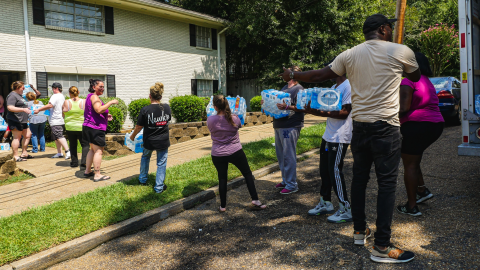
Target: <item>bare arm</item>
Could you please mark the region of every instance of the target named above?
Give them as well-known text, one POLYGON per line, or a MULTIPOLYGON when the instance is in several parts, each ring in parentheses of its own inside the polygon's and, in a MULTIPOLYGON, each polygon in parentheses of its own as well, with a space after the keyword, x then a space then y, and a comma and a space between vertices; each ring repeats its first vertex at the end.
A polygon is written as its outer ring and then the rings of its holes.
POLYGON ((130 141, 131 140, 133 141, 138 133, 143 129, 143 126, 136 125, 134 130, 130 137, 130 141))
POLYGON ((91 102, 96 113, 101 114, 105 112, 111 105, 118 104, 118 101, 116 100, 112 100, 103 105, 100 99, 97 95, 92 95, 91 98, 91 102))
MULTIPOLYGON (((332 71, 330 67, 327 66, 319 70, 315 70, 303 72, 295 72, 294 75, 294 80, 311 83, 320 83, 327 80, 332 79, 339 77, 336 73, 332 71)), ((284 72, 279 75, 286 81, 287 81, 291 80, 290 76, 291 70, 284 68, 284 72)))
POLYGON ((36 110, 35 109, 35 113, 37 113, 41 111, 46 111, 44 110, 50 109, 54 107, 51 103, 48 104, 36 110))
POLYGON ((62 112, 68 112, 70 109, 70 102, 67 100, 65 100, 63 105, 62 108, 62 112))
POLYGON ((36 95, 36 98, 38 98, 42 95, 41 94, 31 83, 30 86, 34 91, 36 95))
POLYGON ((1 95, 0 97, 0 108, 3 108, 4 106, 4 99, 1 95))
POLYGON ((352 109, 352 108, 351 104, 347 104, 343 105, 341 110, 339 111, 322 111, 310 108, 310 100, 307 106, 306 104, 305 114, 306 113, 307 113, 318 116, 326 117, 330 117, 336 119, 346 119, 350 113, 352 109))
POLYGON ((8 105, 7 108, 10 112, 18 113, 22 112, 26 112, 25 113, 29 114, 32 112, 27 108, 19 108, 12 105, 8 105))
POLYGON ((407 77, 410 81, 414 82, 418 82, 420 80, 421 76, 420 68, 418 68, 418 69, 411 73, 406 73, 405 71, 406 79, 407 77))
POLYGON ((399 116, 401 117, 407 113, 410 109, 412 100, 412 96, 414 91, 414 89, 409 86, 405 85, 401 85, 400 88, 400 105, 399 116))

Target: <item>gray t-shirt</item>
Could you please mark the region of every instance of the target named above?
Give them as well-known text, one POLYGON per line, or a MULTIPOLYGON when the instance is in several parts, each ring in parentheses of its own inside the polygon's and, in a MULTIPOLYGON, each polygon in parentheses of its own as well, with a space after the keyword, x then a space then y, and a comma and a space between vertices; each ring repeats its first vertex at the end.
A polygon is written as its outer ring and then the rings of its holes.
MULTIPOLYGON (((28 108, 28 106, 26 102, 21 95, 13 91, 7 96, 6 102, 7 106, 8 109, 8 106, 14 106, 18 108, 28 108)), ((27 123, 28 121, 28 114, 24 112, 9 112, 7 118, 10 121, 14 121, 22 123, 27 123)))
MULTIPOLYGON (((273 120, 273 127, 276 128, 300 128, 304 126, 304 113, 299 112, 295 112, 291 111, 293 112, 287 117, 282 118, 273 120)), ((290 93, 291 99, 291 105, 295 107, 297 100, 297 95, 299 91, 304 89, 303 86, 298 83, 296 85, 290 88, 288 88, 288 84, 283 87, 280 91, 287 92, 285 93, 290 93)))
MULTIPOLYGON (((47 117, 44 113, 43 111, 36 114, 30 114, 29 116, 29 120, 30 124, 38 124, 43 123, 47 121, 47 117)), ((40 101, 36 104, 33 103, 33 101, 30 101, 26 104, 28 104, 28 108, 32 109, 32 106, 34 106, 33 110, 40 108, 44 106, 44 104, 40 101)))

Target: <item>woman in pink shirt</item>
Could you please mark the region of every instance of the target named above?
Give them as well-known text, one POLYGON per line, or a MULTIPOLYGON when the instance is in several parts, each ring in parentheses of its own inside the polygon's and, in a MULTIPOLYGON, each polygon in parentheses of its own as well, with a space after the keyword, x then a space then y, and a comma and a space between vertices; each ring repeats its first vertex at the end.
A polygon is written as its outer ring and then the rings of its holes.
POLYGON ((251 208, 254 210, 262 210, 267 207, 259 201, 254 182, 254 177, 249 166, 246 156, 242 148, 239 138, 238 130, 241 126, 241 122, 238 116, 232 114, 227 99, 222 95, 216 95, 213 99, 213 105, 218 114, 208 117, 207 121, 207 125, 210 131, 212 140, 212 150, 211 154, 213 163, 217 170, 219 181, 219 192, 221 201, 220 212, 226 211, 226 199, 228 175, 228 164, 231 163, 239 169, 244 177, 249 192, 252 199, 252 204, 251 208))
POLYGON ((421 79, 415 83, 406 78, 402 80, 400 88, 400 114, 401 132, 403 137, 402 146, 402 159, 404 166, 404 180, 408 197, 408 202, 404 205, 397 206, 397 210, 401 213, 416 216, 422 215, 419 210, 417 204, 432 198, 433 194, 426 188, 420 166, 423 153, 426 149, 440 137, 443 131, 444 121, 438 106, 439 101, 434 86, 428 78, 432 73, 427 57, 421 53, 416 52, 415 56, 421 72, 421 79))

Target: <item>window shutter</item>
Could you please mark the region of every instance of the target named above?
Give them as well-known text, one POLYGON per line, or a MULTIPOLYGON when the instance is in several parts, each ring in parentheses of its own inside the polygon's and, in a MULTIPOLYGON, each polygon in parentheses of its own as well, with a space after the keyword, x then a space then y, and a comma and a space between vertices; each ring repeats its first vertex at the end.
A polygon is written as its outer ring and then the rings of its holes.
POLYGON ((190 29, 190 46, 196 47, 196 26, 193 24, 191 24, 189 25, 190 29))
POLYGON ((110 97, 116 97, 116 88, 115 79, 115 75, 106 75, 107 87, 107 96, 110 97))
POLYGON ((105 33, 113 35, 114 33, 114 18, 113 7, 104 6, 105 20, 105 33))
POLYGON ((192 79, 191 82, 191 94, 196 96, 197 94, 197 81, 196 79, 192 79))
POLYGON ((37 89, 41 94, 42 98, 48 97, 48 74, 45 72, 36 72, 36 75, 37 89))
POLYGON ((219 81, 217 80, 213 80, 213 93, 217 93, 219 90, 219 81))
POLYGON ((217 50, 217 30, 212 28, 211 30, 212 42, 212 48, 213 50, 217 50))
POLYGON ((33 14, 33 23, 37 25, 45 25, 44 3, 44 0, 32 0, 33 14))

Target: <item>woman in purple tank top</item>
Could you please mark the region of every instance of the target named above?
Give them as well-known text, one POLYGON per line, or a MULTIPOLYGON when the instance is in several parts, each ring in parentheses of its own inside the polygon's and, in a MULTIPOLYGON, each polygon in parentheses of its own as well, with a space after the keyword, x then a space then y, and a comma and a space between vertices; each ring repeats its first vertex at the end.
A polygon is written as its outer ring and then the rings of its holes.
POLYGON ((99 96, 103 94, 104 90, 104 82, 97 79, 90 79, 90 86, 88 95, 85 101, 84 120, 82 131, 82 136, 90 145, 90 150, 87 155, 86 164, 86 169, 84 175, 86 177, 94 176, 94 182, 96 182, 110 179, 110 176, 101 175, 100 169, 104 147, 106 146, 105 137, 108 121, 112 121, 112 116, 108 113, 108 109, 111 105, 118 104, 118 100, 112 100, 105 104, 100 100, 99 96), (94 166, 94 172, 91 170, 92 162, 94 166))

